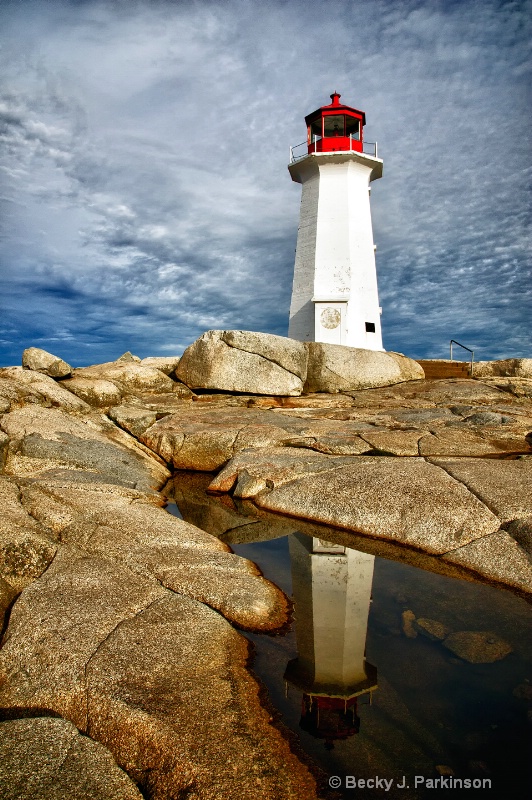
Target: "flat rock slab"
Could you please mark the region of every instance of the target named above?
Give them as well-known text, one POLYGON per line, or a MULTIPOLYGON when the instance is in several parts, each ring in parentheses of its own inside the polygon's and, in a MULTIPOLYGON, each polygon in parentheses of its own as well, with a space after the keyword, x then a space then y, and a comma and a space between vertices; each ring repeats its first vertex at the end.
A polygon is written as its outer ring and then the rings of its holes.
POLYGON ((530 557, 518 542, 504 530, 499 530, 456 549, 450 551, 442 556, 442 561, 453 566, 463 567, 482 576, 490 582, 497 583, 512 587, 522 594, 528 595, 532 594, 532 562, 530 557))
POLYGON ((214 471, 225 463, 237 452, 248 447, 260 448, 278 444, 298 435, 305 426, 295 421, 280 419, 274 412, 254 409, 221 409, 197 408, 195 403, 194 409, 187 409, 163 418, 147 429, 140 437, 141 441, 178 469, 190 469, 208 471, 214 471))
POLYGON ((197 800, 211 798, 256 800, 258 795, 266 800, 315 799, 315 781, 293 754, 260 705, 258 687, 247 671, 248 644, 223 617, 199 602, 173 593, 117 564, 64 545, 47 574, 22 593, 13 610, 0 656, 0 703, 6 713, 45 708, 64 717, 109 749, 117 763, 141 786, 147 798, 161 800, 182 795, 197 800))
POLYGON ((107 420, 112 430, 108 436, 103 424, 85 417, 75 418, 58 409, 48 409, 37 406, 29 406, 4 415, 0 419, 0 426, 10 439, 10 447, 5 468, 6 473, 24 475, 39 474, 48 469, 68 468, 75 469, 97 475, 100 481, 105 480, 148 491, 162 485, 169 476, 169 472, 152 457, 144 453, 127 436, 128 442, 123 444, 119 440, 121 432, 107 420))
POLYGON ((484 404, 492 404, 512 399, 509 395, 497 388, 475 380, 465 379, 448 379, 444 380, 428 380, 404 382, 387 389, 374 389, 370 391, 351 393, 355 405, 369 406, 383 404, 392 405, 403 405, 405 400, 413 400, 413 407, 418 407, 423 403, 427 407, 445 405, 467 404, 471 405, 484 404))
MULTIPOLYGON (((419 449, 420 455, 427 456, 483 456, 500 454, 513 447, 507 448, 491 442, 471 431, 452 428, 444 428, 431 433, 426 434, 419 440, 419 449)), ((521 443, 521 449, 528 449, 523 436, 521 443)))
POLYGON ((207 489, 211 492, 230 492, 239 481, 241 490, 235 496, 240 497, 253 497, 266 489, 270 490, 303 477, 312 477, 323 472, 329 472, 339 467, 352 465, 352 459, 345 457, 329 455, 293 447, 268 447, 257 452, 250 450, 238 453, 212 480, 207 489))
POLYGON ((358 435, 357 431, 375 427, 355 420, 342 421, 323 419, 309 419, 300 412, 261 410, 254 408, 207 408, 195 403, 193 408, 187 408, 163 418, 148 428, 140 436, 140 440, 169 463, 178 469, 213 471, 221 467, 235 454, 247 448, 259 450, 279 445, 292 445, 331 454, 354 455, 372 450, 372 445, 358 435))
MULTIPOLYGON (((498 529, 501 524, 496 516, 461 484, 440 469, 417 458, 360 457, 353 458, 354 464, 300 479, 296 479, 267 493, 258 494, 254 501, 262 508, 360 532, 365 534, 399 541, 432 553, 447 552, 498 529)), ((264 477, 269 478, 265 468, 264 477)))
POLYGON ((253 563, 230 552, 228 546, 209 534, 146 502, 138 494, 124 491, 118 494, 97 486, 75 487, 71 488, 34 483, 22 489, 22 500, 26 509, 44 525, 48 526, 62 542, 75 545, 94 555, 102 555, 129 566, 134 572, 155 578, 166 587, 205 603, 214 608, 239 627, 254 630, 277 630, 287 622, 287 601, 279 589, 261 576, 253 563))
POLYGON ((532 458, 526 457, 521 459, 509 460, 474 458, 446 459, 431 459, 431 462, 439 466, 454 478, 462 483, 503 521, 507 521, 532 515, 532 458))
POLYGON ((142 795, 126 773, 119 768, 107 748, 83 735, 69 722, 59 718, 41 717, 32 719, 18 719, 0 723, 0 797, 10 800, 142 800, 142 795))

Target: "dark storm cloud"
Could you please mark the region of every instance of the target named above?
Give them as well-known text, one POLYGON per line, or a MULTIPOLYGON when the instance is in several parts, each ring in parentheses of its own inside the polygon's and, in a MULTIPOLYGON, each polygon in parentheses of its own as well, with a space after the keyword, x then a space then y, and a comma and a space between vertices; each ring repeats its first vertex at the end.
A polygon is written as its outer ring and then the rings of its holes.
POLYGON ((142 355, 178 352, 208 327, 244 328, 286 334, 300 191, 285 172, 289 146, 305 139, 303 115, 326 102, 333 88, 368 114, 367 140, 377 140, 385 163, 384 178, 373 185, 372 202, 385 346, 412 355, 444 355, 451 336, 477 348, 480 358, 529 354, 531 303, 526 230, 528 142, 525 90, 529 70, 526 27, 529 3, 468 0, 456 3, 370 0, 318 3, 188 2, 43 2, 3 3, 0 110, 0 167, 3 216, 1 261, 4 310, 0 324, 1 361, 18 363, 22 347, 37 343, 76 363, 108 359, 129 348, 142 355))

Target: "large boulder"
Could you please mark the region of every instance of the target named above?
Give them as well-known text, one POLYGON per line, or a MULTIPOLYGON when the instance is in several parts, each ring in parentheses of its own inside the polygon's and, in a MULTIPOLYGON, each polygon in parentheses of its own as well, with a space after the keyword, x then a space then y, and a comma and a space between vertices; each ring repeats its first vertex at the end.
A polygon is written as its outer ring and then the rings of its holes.
POLYGON ((309 354, 307 380, 305 386, 305 392, 339 392, 385 386, 418 379, 425 379, 422 367, 416 362, 399 353, 383 352, 315 342, 311 342, 307 345, 309 354))
POLYGON ((283 337, 266 334, 243 331, 225 331, 213 330, 205 333, 184 351, 176 370, 176 377, 192 389, 209 389, 256 394, 297 396, 301 394, 306 375, 307 363, 307 352, 304 343, 283 337))
POLYGON ((508 359, 491 361, 478 361, 474 363, 474 367, 473 374, 475 378, 496 377, 509 377, 532 378, 532 358, 512 358, 508 359))
POLYGON ((104 746, 81 734, 74 725, 64 719, 47 717, 7 720, 0 723, 0 797, 21 800, 142 800, 142 796, 133 782, 117 765, 110 753, 104 746))
POLYGON ((72 370, 71 366, 66 362, 58 357, 40 348, 31 347, 24 350, 22 356, 22 365, 24 368, 40 372, 54 378, 62 378, 71 374, 72 370))
POLYGON ((0 398, 3 394, 9 402, 5 410, 16 408, 28 404, 39 404, 47 406, 58 407, 68 412, 82 412, 89 411, 91 407, 84 401, 65 389, 61 384, 52 378, 42 373, 20 367, 8 367, 0 369, 0 398))

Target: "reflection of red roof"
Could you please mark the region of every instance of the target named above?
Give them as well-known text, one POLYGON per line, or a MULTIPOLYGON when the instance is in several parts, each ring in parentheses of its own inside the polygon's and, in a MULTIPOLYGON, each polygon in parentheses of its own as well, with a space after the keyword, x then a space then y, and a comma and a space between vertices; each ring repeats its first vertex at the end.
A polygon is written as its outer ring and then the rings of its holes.
POLYGON ((356 713, 357 707, 357 697, 348 699, 310 695, 304 694, 302 700, 302 710, 300 722, 300 727, 315 737, 324 739, 330 742, 335 740, 346 739, 359 732, 360 720, 356 713))

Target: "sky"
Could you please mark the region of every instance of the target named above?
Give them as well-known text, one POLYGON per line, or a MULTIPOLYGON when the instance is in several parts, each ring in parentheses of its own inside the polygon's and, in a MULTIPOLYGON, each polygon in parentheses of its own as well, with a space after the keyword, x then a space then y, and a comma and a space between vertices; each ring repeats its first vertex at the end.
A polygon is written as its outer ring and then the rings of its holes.
POLYGON ((451 337, 474 349, 477 360, 531 355, 532 299, 530 259, 530 37, 530 0, 219 0, 0 0, 0 365, 19 364, 24 347, 42 347, 76 366, 116 359, 127 349, 141 357, 177 355, 207 329, 240 329, 287 335, 301 189, 287 172, 289 147, 306 139, 305 115, 330 101, 331 92, 340 91, 344 103, 366 111, 365 140, 378 142, 384 177, 372 184, 371 204, 385 348, 414 357, 447 358, 451 337))

